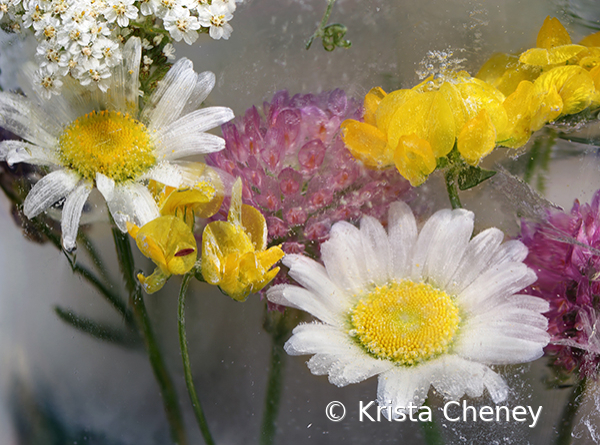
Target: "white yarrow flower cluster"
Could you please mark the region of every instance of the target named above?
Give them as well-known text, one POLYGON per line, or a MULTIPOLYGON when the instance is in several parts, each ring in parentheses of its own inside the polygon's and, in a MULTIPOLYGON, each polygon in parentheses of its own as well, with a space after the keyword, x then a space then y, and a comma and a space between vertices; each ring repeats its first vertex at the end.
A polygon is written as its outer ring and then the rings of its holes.
MULTIPOLYGON (((36 78, 36 88, 44 98, 61 93, 61 78, 68 75, 80 81, 82 85, 95 85, 104 92, 110 87, 110 68, 121 62, 123 44, 132 36, 132 32, 136 29, 146 32, 144 27, 148 20, 154 20, 154 27, 163 27, 174 41, 183 41, 191 45, 197 40, 201 32, 208 32, 213 39, 228 39, 232 31, 230 21, 236 8, 236 0, 0 0, 0 24, 5 29, 32 31, 39 43, 36 57, 39 66, 36 78)), ((148 35, 146 48, 158 46, 162 39, 162 34, 148 35)), ((173 46, 165 40, 163 56, 170 61, 173 56, 173 46)))
POLYGON ((547 319, 543 314, 550 307, 543 299, 517 293, 537 280, 535 273, 524 264, 528 249, 519 241, 502 242, 503 233, 492 227, 472 238, 474 215, 462 209, 439 211, 430 218, 419 232, 412 212, 406 204, 397 201, 390 207, 387 232, 375 218, 363 217, 359 228, 345 222, 336 223, 331 230, 330 239, 321 246, 323 265, 301 255, 287 255, 282 262, 290 268, 289 275, 301 286, 281 285, 272 287, 267 294, 269 301, 309 312, 320 321, 298 325, 284 348, 291 355, 313 354, 307 365, 314 374, 329 376, 330 382, 342 387, 379 375, 377 398, 380 406, 393 408, 383 414, 398 417, 410 404, 423 405, 431 385, 447 399, 457 400, 464 396, 480 397, 486 388, 495 404, 508 397, 508 384, 488 366, 528 362, 541 357, 548 342, 547 319))

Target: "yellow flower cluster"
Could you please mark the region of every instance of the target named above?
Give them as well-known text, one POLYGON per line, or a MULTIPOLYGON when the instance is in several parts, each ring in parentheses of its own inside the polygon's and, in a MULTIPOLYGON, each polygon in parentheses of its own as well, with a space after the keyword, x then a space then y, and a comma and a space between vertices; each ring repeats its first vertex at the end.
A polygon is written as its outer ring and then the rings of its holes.
MULTIPOLYGON (((267 237, 267 227, 265 217, 255 208, 242 204, 242 184, 239 178, 233 188, 228 220, 211 222, 204 229, 202 240, 202 255, 200 266, 205 281, 220 287, 222 291, 234 299, 242 301, 251 293, 260 290, 277 275, 279 268, 270 269, 285 255, 278 246, 266 249, 267 237)), ((221 181, 215 172, 207 168, 203 175, 209 179, 198 183, 193 187, 178 189, 151 184, 158 202, 161 215, 140 228, 132 224, 128 224, 128 230, 142 253, 156 264, 155 272, 147 277, 139 273, 138 278, 146 293, 153 293, 161 289, 171 275, 184 275, 197 266, 197 243, 193 232, 196 217, 208 218, 218 211, 224 199, 221 181)))
POLYGON ((170 187, 164 187, 158 195, 161 215, 140 228, 128 222, 128 232, 136 241, 137 246, 144 255, 152 260, 157 266, 153 274, 147 277, 142 274, 138 274, 138 279, 147 293, 153 293, 161 289, 171 275, 182 275, 187 273, 195 266, 197 258, 197 246, 193 231, 196 216, 210 216, 217 211, 222 200, 222 194, 218 192, 211 182, 201 181, 193 187, 181 189, 174 189, 170 187))
POLYGON ((521 147, 528 141, 532 133, 543 127, 546 123, 551 122, 563 116, 577 114, 588 108, 600 106, 600 32, 584 38, 579 44, 573 44, 568 33, 558 19, 548 17, 539 31, 535 48, 530 49, 519 55, 496 54, 487 61, 476 76, 500 90, 507 96, 504 105, 509 117, 510 125, 510 139, 501 144, 513 148, 521 147))
POLYGON ((500 54, 493 56, 474 78, 464 71, 431 77, 413 88, 397 90, 387 94, 380 88, 374 88, 366 95, 364 103, 364 122, 349 119, 342 124, 343 140, 353 156, 372 168, 381 169, 393 166, 414 186, 421 185, 443 160, 455 149, 467 166, 475 166, 498 145, 514 148, 521 147, 529 140, 531 133, 562 116, 575 114, 600 104, 600 33, 589 36, 578 45, 573 45, 567 32, 557 19, 547 18, 538 35, 537 47, 524 52, 519 56, 500 54))

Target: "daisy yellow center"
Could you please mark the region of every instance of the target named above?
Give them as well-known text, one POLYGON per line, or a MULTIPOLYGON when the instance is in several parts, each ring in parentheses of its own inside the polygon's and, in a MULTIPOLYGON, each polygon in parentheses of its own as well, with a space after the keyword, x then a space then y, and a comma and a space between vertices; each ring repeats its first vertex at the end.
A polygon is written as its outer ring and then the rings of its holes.
POLYGON ((452 297, 440 290, 426 283, 415 283, 409 280, 395 282, 379 287, 360 300, 351 313, 350 320, 353 327, 351 333, 368 352, 378 358, 391 360, 401 365, 413 365, 430 359, 447 352, 458 329, 460 320, 459 311, 452 297))
POLYGON ((97 173, 101 173, 117 182, 134 179, 156 164, 156 159, 149 134, 145 126, 140 122, 129 115, 114 111, 103 111, 96 113, 95 111, 78 118, 67 127, 59 138, 60 156, 64 164, 76 171, 86 179, 94 180, 97 173))

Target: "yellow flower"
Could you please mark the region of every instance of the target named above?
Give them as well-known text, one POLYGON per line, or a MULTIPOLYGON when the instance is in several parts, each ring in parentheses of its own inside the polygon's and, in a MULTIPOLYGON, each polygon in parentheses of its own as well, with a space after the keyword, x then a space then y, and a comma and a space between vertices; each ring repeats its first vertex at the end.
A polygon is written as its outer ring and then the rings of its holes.
POLYGON ((136 241, 137 246, 144 255, 152 260, 157 266, 153 274, 148 277, 138 273, 138 279, 147 293, 153 293, 162 288, 171 275, 182 275, 188 272, 194 267, 197 257, 197 247, 195 238, 189 226, 181 219, 171 215, 157 217, 140 228, 128 222, 128 232, 136 241))
POLYGON ((400 137, 398 146, 395 152, 394 159, 396 167, 400 174, 410 182, 414 186, 418 186, 425 182, 427 178, 436 168, 436 160, 430 144, 425 140, 420 138, 414 134, 400 137))
POLYGON ((224 194, 221 178, 215 170, 205 164, 196 163, 191 171, 194 176, 197 180, 196 184, 192 187, 181 188, 177 189, 154 182, 150 188, 158 202, 160 215, 170 215, 177 216, 183 219, 192 228, 195 216, 202 218, 208 218, 214 215, 219 209, 222 203, 224 194))
POLYGON ((517 88, 516 91, 505 100, 504 104, 509 120, 509 125, 511 129, 511 137, 502 143, 505 147, 516 148, 523 146, 529 139, 533 131, 537 131, 548 122, 555 120, 561 112, 563 105, 562 99, 555 87, 549 90, 544 92, 536 90, 533 83, 528 81, 522 81, 517 88))
POLYGON ((578 65, 557 67, 543 74, 534 82, 522 81, 515 92, 506 99, 504 106, 507 112, 511 137, 501 144, 508 147, 517 148, 523 145, 529 140, 531 133, 538 130, 547 123, 553 121, 562 116, 579 113, 593 104, 599 102, 595 82, 593 75, 600 72, 589 73, 578 65))
POLYGON ((559 20, 548 16, 545 20, 537 36, 536 48, 529 49, 522 54, 519 59, 522 63, 541 67, 551 65, 563 64, 583 51, 585 47, 581 45, 572 44, 571 38, 566 30, 559 20))
POLYGON ((512 94, 517 88, 520 82, 527 80, 532 82, 538 77, 541 72, 541 68, 539 67, 524 64, 519 61, 519 56, 501 53, 496 53, 485 62, 475 77, 491 85, 496 88, 506 96, 512 94))
POLYGON ((365 98, 365 122, 349 120, 342 123, 343 139, 351 154, 370 168, 385 168, 395 164, 401 174, 415 186, 420 185, 435 168, 436 160, 447 156, 456 144, 459 151, 467 163, 475 165, 499 143, 508 138, 508 118, 502 104, 505 98, 503 94, 492 86, 463 72, 449 76, 441 82, 429 78, 412 89, 398 90, 386 95, 380 88, 373 88, 365 98), (484 144, 475 148, 476 143, 484 144))
POLYGON ((275 246, 267 249, 267 228, 264 216, 256 209, 251 206, 242 204, 242 181, 238 178, 233 187, 230 207, 227 221, 215 221, 208 224, 203 232, 202 247, 201 269, 204 278, 208 283, 219 286, 222 291, 237 301, 244 301, 250 293, 259 291, 273 279, 279 271, 279 267, 270 268, 285 255, 279 246, 275 246))
POLYGON ((223 199, 222 184, 216 172, 203 164, 199 164, 194 172, 201 180, 193 187, 178 189, 166 186, 160 187, 158 183, 153 182, 150 188, 158 200, 160 216, 151 221, 140 228, 130 222, 127 227, 130 234, 136 241, 137 246, 144 255, 152 260, 157 266, 153 274, 146 278, 143 274, 138 274, 138 278, 147 293, 153 293, 162 288, 171 275, 182 275, 187 273, 194 267, 197 257, 197 244, 193 233, 195 216, 208 217, 214 215, 218 210, 223 199))

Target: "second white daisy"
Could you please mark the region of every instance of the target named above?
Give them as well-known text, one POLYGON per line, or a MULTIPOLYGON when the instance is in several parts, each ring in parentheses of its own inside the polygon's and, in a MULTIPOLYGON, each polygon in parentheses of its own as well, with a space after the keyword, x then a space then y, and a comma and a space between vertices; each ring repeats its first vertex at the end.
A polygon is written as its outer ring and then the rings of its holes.
POLYGON ((329 374, 329 381, 341 387, 379 374, 378 403, 397 415, 411 404, 422 406, 431 385, 447 399, 457 400, 463 396, 479 397, 486 387, 495 404, 505 400, 508 394, 507 383, 487 365, 529 362, 542 356, 544 347, 548 342, 547 319, 541 314, 549 309, 543 299, 516 293, 536 281, 536 274, 522 263, 527 254, 526 246, 516 240, 502 244, 503 232, 492 227, 472 238, 474 214, 461 209, 439 211, 430 218, 419 233, 414 216, 406 204, 398 202, 390 207, 388 232, 373 218, 364 216, 359 229, 343 221, 332 226, 330 239, 321 246, 323 266, 301 255, 287 255, 282 262, 290 268, 289 275, 302 286, 282 285, 271 288, 267 296, 272 302, 305 310, 321 321, 298 325, 284 348, 291 355, 314 354, 307 364, 316 375, 329 374))

